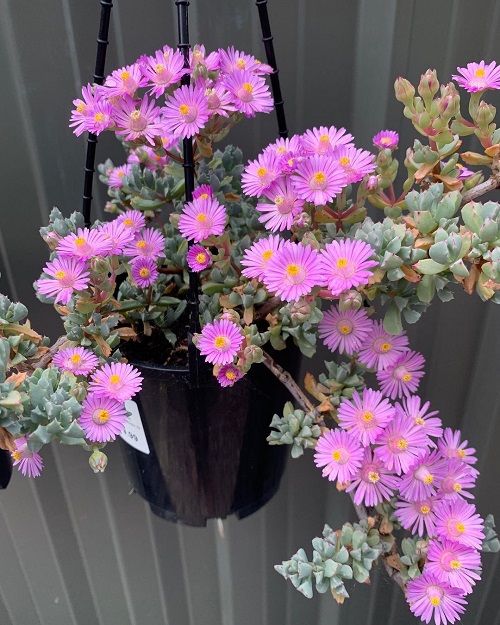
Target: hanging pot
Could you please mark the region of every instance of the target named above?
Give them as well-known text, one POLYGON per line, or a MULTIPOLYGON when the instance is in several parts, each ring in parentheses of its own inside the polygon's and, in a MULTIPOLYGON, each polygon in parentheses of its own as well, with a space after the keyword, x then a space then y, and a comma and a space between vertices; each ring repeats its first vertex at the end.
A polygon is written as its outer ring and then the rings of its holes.
MULTIPOLYGON (((208 518, 224 518, 231 514, 244 518, 262 507, 277 492, 284 469, 288 450, 281 446, 271 446, 266 442, 273 413, 281 414, 284 403, 291 398, 285 388, 264 365, 254 365, 248 373, 231 388, 222 388, 211 374, 205 376, 206 382, 198 389, 190 389, 188 369, 160 366, 138 361, 131 361, 144 375, 143 387, 136 402, 141 424, 137 419, 127 427, 123 439, 130 442, 123 447, 130 478, 136 491, 148 501, 153 512, 164 519, 196 526, 205 526, 208 518)), ((299 350, 287 349, 286 356, 293 361, 286 366, 293 374, 299 367, 299 350)))
POLYGON ((4 449, 0 449, 0 489, 6 489, 10 481, 12 474, 12 461, 10 452, 4 449))

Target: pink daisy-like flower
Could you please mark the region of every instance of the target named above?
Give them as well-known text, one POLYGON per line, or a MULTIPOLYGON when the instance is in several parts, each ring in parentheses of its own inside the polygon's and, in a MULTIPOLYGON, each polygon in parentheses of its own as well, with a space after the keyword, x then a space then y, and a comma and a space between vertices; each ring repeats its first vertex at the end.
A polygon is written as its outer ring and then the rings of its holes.
POLYGON ((70 371, 75 375, 87 375, 97 367, 99 363, 99 361, 95 354, 89 350, 79 346, 61 350, 54 355, 53 362, 55 366, 66 371, 70 371))
MULTIPOLYGON (((477 464, 477 457, 474 455, 476 451, 475 448, 467 448, 468 440, 461 441, 461 430, 454 431, 450 428, 446 428, 441 439, 438 442, 438 448, 442 455, 447 458, 457 458, 469 465, 477 464)), ((478 473, 477 469, 471 467, 472 471, 477 475, 478 473)))
POLYGON ((114 440, 123 430, 127 417, 127 412, 124 406, 123 402, 108 397, 91 394, 84 399, 82 406, 82 410, 78 422, 85 433, 86 438, 91 442, 104 443, 114 440))
POLYGON ((227 364, 222 366, 217 374, 217 380, 222 387, 230 387, 234 385, 237 381, 243 377, 243 374, 241 370, 232 364, 227 364))
MULTIPOLYGON (((433 437, 439 438, 443 436, 442 420, 434 416, 440 412, 436 411, 427 412, 431 402, 425 402, 422 406, 422 399, 418 396, 410 396, 403 399, 402 405, 396 404, 396 410, 401 412, 405 415, 424 431, 427 437, 433 437)), ((429 438, 427 444, 432 447, 436 447, 436 444, 429 438)))
POLYGON ((401 497, 410 501, 418 501, 430 498, 436 495, 438 485, 443 476, 445 461, 441 456, 438 451, 434 450, 426 453, 423 457, 417 458, 402 476, 399 489, 401 497))
POLYGON ((439 540, 435 539, 430 541, 427 553, 427 561, 424 569, 436 576, 439 580, 462 590, 467 594, 472 592, 472 588, 481 577, 479 571, 481 571, 481 557, 479 552, 470 547, 465 546, 446 538, 439 540))
POLYGON ((203 65, 209 71, 218 70, 220 64, 219 53, 215 51, 210 53, 207 57, 206 52, 204 45, 196 44, 189 52, 190 65, 191 69, 195 69, 199 64, 203 65))
POLYGON ((441 501, 436 508, 436 534, 442 538, 446 537, 459 543, 473 548, 479 550, 482 546, 482 542, 484 538, 484 521, 476 512, 475 506, 467 503, 461 499, 456 499, 451 501, 445 500, 441 501))
POLYGON ((133 64, 114 71, 107 77, 104 86, 107 93, 108 97, 115 96, 133 96, 137 89, 145 85, 147 80, 142 76, 140 66, 136 64, 133 64))
POLYGON ((374 136, 372 140, 374 146, 383 149, 388 149, 393 150, 397 149, 399 140, 399 136, 397 132, 390 130, 382 130, 374 136))
POLYGON ((259 156, 257 160, 249 161, 242 176, 242 189, 248 195, 255 197, 261 197, 281 175, 281 168, 279 160, 274 154, 268 153, 264 153, 259 156))
POLYGON ((364 388, 361 395, 355 390, 351 399, 343 398, 340 403, 338 410, 338 418, 341 426, 359 439, 364 446, 374 443, 387 425, 394 418, 395 412, 393 407, 386 398, 383 397, 381 393, 372 389, 364 388))
POLYGON ((88 267, 86 263, 74 258, 68 257, 61 257, 47 263, 43 271, 49 278, 42 277, 35 283, 39 293, 51 297, 55 297, 55 303, 67 304, 70 300, 74 291, 80 291, 87 288, 89 275, 88 267))
POLYGON ((270 153, 276 156, 280 161, 282 168, 291 158, 294 159, 297 157, 302 156, 303 152, 301 135, 293 135, 292 137, 286 138, 279 138, 274 143, 270 144, 265 148, 263 153, 266 154, 270 153))
POLYGON ((347 184, 347 177, 341 166, 331 160, 328 156, 322 155, 315 155, 304 159, 297 163, 296 169, 292 177, 292 182, 300 198, 312 202, 316 205, 324 205, 335 197, 347 184))
POLYGON ((104 97, 103 88, 99 86, 93 87, 90 83, 82 88, 82 92, 83 100, 79 99, 72 100, 76 108, 71 113, 70 123, 69 126, 74 128, 74 135, 79 136, 88 130, 89 118, 93 116, 97 105, 104 97))
POLYGON ((139 164, 143 163, 149 171, 155 171, 163 169, 169 162, 169 156, 157 154, 155 150, 149 146, 140 146, 131 152, 127 160, 129 164, 137 163, 139 164))
POLYGON ((339 241, 335 240, 331 243, 327 244, 321 252, 323 271, 328 288, 334 295, 338 295, 343 291, 367 284, 372 275, 371 268, 377 265, 377 261, 370 258, 375 254, 373 248, 365 242, 357 240, 344 239, 339 241))
MULTIPOLYGON (((475 174, 475 172, 471 170, 470 170, 460 163, 456 163, 455 166, 459 171, 458 180, 465 180, 471 176, 475 174)), ((443 165, 445 164, 443 161, 443 165)))
POLYGON ((121 188, 123 185, 123 176, 129 176, 132 168, 131 164, 125 164, 125 165, 114 167, 111 171, 108 178, 108 186, 112 188, 121 188))
POLYGON ((101 99, 95 102, 93 109, 90 113, 86 115, 84 124, 85 130, 94 134, 98 135, 109 128, 114 124, 114 108, 109 102, 104 99, 101 99))
POLYGON ((395 503, 395 515, 402 527, 421 537, 430 536, 435 536, 435 514, 434 510, 439 500, 434 497, 429 498, 417 501, 399 501, 395 503))
POLYGON ((200 349, 201 354, 205 356, 207 362, 212 364, 223 365, 232 363, 234 358, 240 349, 243 341, 243 333, 240 327, 234 323, 225 319, 219 320, 215 319, 213 324, 208 324, 203 327, 201 335, 196 346, 200 349))
POLYGON ((324 467, 322 471, 322 476, 327 477, 331 481, 338 479, 339 483, 344 484, 348 483, 360 470, 364 455, 364 449, 357 440, 346 432, 339 429, 335 429, 323 433, 317 442, 314 456, 314 460, 317 467, 324 467))
POLYGON ((443 496, 443 498, 449 500, 456 499, 460 497, 464 497, 470 499, 474 498, 474 495, 467 491, 474 488, 477 476, 472 473, 471 467, 457 458, 453 458, 448 461, 439 486, 440 492, 443 496))
POLYGON ((230 74, 234 71, 238 71, 245 70, 253 72, 258 69, 259 64, 254 57, 243 52, 238 51, 232 46, 225 50, 220 47, 218 51, 221 71, 226 74, 230 74))
POLYGON ((17 467, 20 472, 25 476, 36 478, 40 475, 43 468, 43 461, 39 453, 28 449, 27 441, 27 437, 21 437, 14 440, 16 450, 10 453, 13 460, 13 465, 17 467))
POLYGON ((409 419, 397 411, 395 416, 378 437, 376 441, 375 456, 381 460, 389 470, 393 470, 399 475, 408 471, 410 467, 416 460, 427 452, 427 437, 424 432, 409 419))
POLYGON ((321 268, 318 252, 310 246, 304 246, 300 244, 290 242, 273 254, 269 261, 263 280, 268 290, 286 302, 296 301, 301 297, 309 294, 314 287, 323 283, 321 268))
POLYGON ((372 332, 359 349, 359 358, 360 362, 369 368, 373 368, 377 370, 385 369, 396 361, 402 353, 408 351, 408 339, 405 332, 396 336, 388 334, 383 328, 382 322, 374 321, 372 332))
POLYGON ((144 63, 141 63, 140 70, 142 74, 147 80, 147 86, 151 88, 149 92, 157 98, 164 94, 165 90, 171 85, 179 81, 182 76, 188 71, 184 67, 184 55, 180 52, 167 49, 156 51, 154 56, 145 57, 144 63))
POLYGON ((213 190, 211 186, 206 184, 198 187, 194 190, 192 195, 193 199, 202 198, 202 199, 213 198, 214 194, 213 195, 213 190))
POLYGON ((205 86, 205 95, 210 115, 211 116, 217 114, 227 118, 230 114, 235 111, 235 108, 231 94, 220 84, 216 84, 212 86, 205 86))
POLYGON ((133 279, 137 285, 143 288, 149 287, 151 285, 155 282, 159 275, 155 260, 150 257, 139 257, 131 262, 131 273, 133 279))
POLYGON ((224 230, 226 219, 226 212, 224 207, 214 198, 201 196, 190 202, 185 204, 179 217, 178 226, 179 230, 184 237, 197 243, 205 239, 211 235, 220 235, 224 230))
POLYGON ((90 230, 87 228, 78 228, 76 233, 71 233, 60 240, 57 248, 57 252, 60 257, 70 257, 84 261, 89 259, 93 256, 103 256, 108 254, 110 249, 110 244, 109 239, 105 237, 101 231, 96 229, 90 230))
POLYGON ((474 92, 483 91, 487 89, 500 89, 500 66, 494 61, 486 65, 484 59, 479 63, 468 63, 466 68, 456 68, 460 75, 452 75, 452 78, 463 88, 469 92, 474 92))
POLYGON ((344 171, 348 184, 352 184, 361 180, 366 175, 374 172, 376 168, 376 164, 374 161, 374 155, 369 151, 358 149, 353 146, 339 146, 333 152, 330 157, 334 163, 337 163, 344 171))
POLYGON ((386 368, 377 372, 377 377, 382 393, 392 399, 400 398, 404 396, 409 396, 418 389, 420 381, 424 374, 423 368, 425 363, 424 357, 419 353, 415 351, 407 351, 399 356, 397 360, 386 368))
POLYGON ((134 241, 134 234, 131 229, 117 219, 114 220, 101 225, 100 231, 109 242, 110 248, 108 253, 111 255, 121 255, 124 247, 134 241))
POLYGON ((276 251, 280 250, 286 243, 279 235, 272 235, 268 237, 260 239, 244 252, 241 264, 244 268, 242 274, 248 278, 257 278, 262 281, 266 272, 270 260, 276 251))
POLYGON ((429 623, 433 617, 436 625, 445 625, 460 620, 460 616, 465 610, 466 602, 463 591, 439 580, 434 574, 429 571, 425 571, 420 577, 409 581, 406 591, 406 596, 412 613, 426 623, 429 623))
POLYGON ((154 147, 155 143, 155 137, 162 135, 164 130, 160 122, 159 114, 161 110, 156 105, 154 100, 149 101, 146 95, 144 96, 138 109, 136 107, 137 102, 129 97, 127 97, 116 105, 114 115, 117 128, 116 134, 121 135, 128 141, 132 141, 143 138, 154 147))
POLYGON ((334 305, 328 311, 324 313, 323 317, 318 326, 319 335, 325 345, 332 351, 338 350, 340 354, 344 353, 353 354, 369 334, 372 328, 373 323, 368 317, 367 313, 362 309, 356 311, 352 310, 340 311, 338 307, 334 305))
POLYGON ((166 239, 158 230, 151 228, 144 228, 141 233, 136 234, 135 240, 123 248, 123 255, 132 257, 131 263, 135 262, 140 258, 148 258, 154 260, 160 257, 165 257, 164 251, 165 247, 166 239))
POLYGON ((328 128, 321 126, 319 129, 315 127, 311 130, 307 130, 301 137, 301 142, 305 153, 309 155, 318 154, 326 154, 331 152, 337 147, 343 145, 354 145, 353 142, 354 137, 346 132, 344 128, 337 129, 336 127, 332 126, 328 128))
POLYGON ((117 217, 116 221, 118 224, 122 224, 133 233, 135 233, 146 225, 146 221, 144 215, 140 211, 136 210, 130 210, 126 211, 117 217))
POLYGON ((174 134, 180 138, 190 138, 197 134, 209 119, 209 110, 205 90, 195 85, 184 85, 174 91, 168 99, 164 108, 162 108, 164 129, 168 133, 174 134))
POLYGON ((209 252, 201 245, 194 245, 189 248, 187 253, 186 258, 188 265, 192 271, 200 272, 205 269, 210 265, 211 261, 211 257, 209 252))
POLYGON ((258 220, 264 224, 268 230, 275 232, 291 228, 294 222, 295 217, 300 214, 304 205, 304 201, 298 197, 289 179, 278 179, 265 191, 266 197, 273 203, 261 203, 257 204, 256 208, 259 212, 264 213, 258 220))
POLYGON ((114 362, 109 364, 105 364, 93 374, 92 381, 89 386, 89 391, 93 393, 97 396, 103 396, 122 402, 126 401, 130 399, 141 390, 143 378, 139 371, 128 363, 114 362))
POLYGON ((362 464, 360 470, 354 477, 345 492, 355 491, 353 499, 357 505, 363 504, 369 507, 374 506, 385 500, 390 500, 398 486, 399 479, 388 471, 388 470, 380 461, 373 457, 371 449, 366 446, 364 453, 362 464))
POLYGON ((268 86, 264 78, 252 72, 243 70, 239 71, 235 71, 223 78, 223 85, 231 94, 233 103, 237 111, 244 114, 247 118, 254 117, 256 113, 268 113, 272 111, 274 107, 273 100, 268 86))

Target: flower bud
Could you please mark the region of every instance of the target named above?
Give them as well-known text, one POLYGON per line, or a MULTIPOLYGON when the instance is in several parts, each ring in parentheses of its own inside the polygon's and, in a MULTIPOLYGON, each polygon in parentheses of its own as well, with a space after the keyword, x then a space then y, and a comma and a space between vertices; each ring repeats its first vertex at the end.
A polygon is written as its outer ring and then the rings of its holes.
POLYGON ((496 108, 492 105, 488 104, 482 100, 478 107, 475 120, 478 125, 482 128, 485 128, 494 120, 496 112, 496 108))
POLYGON ((103 472, 107 465, 108 460, 106 455, 102 452, 100 450, 96 449, 91 455, 89 459, 89 464, 94 473, 103 472))
POLYGON ((415 90, 413 86, 406 78, 398 77, 395 82, 394 85, 396 99, 404 104, 410 108, 413 108, 413 99, 415 94, 415 90))
POLYGON ((358 291, 354 290, 349 290, 341 293, 339 297, 339 311, 356 310, 360 309, 363 303, 363 299, 361 295, 358 291))
POLYGON ((366 184, 366 189, 371 192, 376 191, 379 185, 379 180, 378 176, 371 176, 367 179, 366 184))
POLYGON ((309 214, 305 212, 302 212, 301 214, 296 217, 295 216, 295 220, 294 225, 298 228, 300 229, 305 228, 309 228, 312 224, 311 218, 309 214))
POLYGON ((425 74, 421 75, 421 79, 418 88, 418 93, 423 99, 426 103, 430 103, 434 96, 439 90, 439 82, 437 78, 437 74, 435 70, 428 69, 425 74))
POLYGON ((318 250, 320 249, 320 245, 318 241, 313 233, 309 231, 305 233, 301 240, 301 244, 305 246, 308 246, 314 249, 318 250))
POLYGON ((220 318, 221 320, 225 320, 229 321, 238 325, 240 324, 240 316, 236 310, 230 309, 224 309, 223 313, 220 318))
POLYGON ((292 303, 290 307, 291 316, 294 321, 298 323, 302 323, 306 321, 310 317, 312 311, 311 306, 304 298, 301 298, 297 301, 292 303))
POLYGON ((171 213, 169 216, 169 220, 172 225, 176 228, 178 228, 180 214, 171 213))
POLYGON ((54 230, 43 235, 43 239, 45 242, 49 247, 51 251, 55 250, 58 246, 61 239, 61 238, 54 230))
POLYGON ((417 126, 423 130, 424 130, 429 127, 431 123, 431 119, 428 113, 424 111, 424 112, 414 115, 412 118, 413 123, 417 126))
POLYGON ((263 361, 264 357, 262 348, 258 346, 254 345, 250 345, 245 348, 243 353, 244 359, 247 365, 259 363, 263 361))

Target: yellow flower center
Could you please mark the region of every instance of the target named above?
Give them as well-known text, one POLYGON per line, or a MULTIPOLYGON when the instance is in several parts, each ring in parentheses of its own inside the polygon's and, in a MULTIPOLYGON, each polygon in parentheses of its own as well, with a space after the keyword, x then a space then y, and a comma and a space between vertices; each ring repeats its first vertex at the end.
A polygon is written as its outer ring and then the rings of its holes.
POLYGON ((105 423, 109 420, 110 416, 109 411, 105 410, 106 409, 102 409, 98 412, 97 417, 97 418, 100 422, 101 423, 105 423))
POLYGON ((325 134, 321 135, 320 135, 319 139, 322 143, 326 143, 329 142, 329 135, 325 134))
POLYGON ((196 220, 200 222, 205 222, 207 219, 207 215, 203 213, 200 213, 196 216, 196 220))
POLYGON ((147 278, 150 274, 151 273, 149 269, 145 267, 144 267, 140 269, 139 274, 142 278, 147 278))
POLYGON ((198 263, 203 264, 205 263, 207 259, 207 255, 205 253, 201 252, 197 254, 195 258, 198 263))
POLYGON ((381 350, 384 352, 386 352, 390 350, 391 348, 391 344, 387 342, 381 345, 381 350))
POLYGON ((123 81, 128 80, 130 77, 130 73, 128 71, 124 71, 121 73, 121 77, 123 81))
POLYGON ((130 115, 131 119, 135 120, 139 119, 141 115, 140 111, 136 110, 134 110, 130 115))
POLYGON ((231 381, 236 379, 236 374, 234 371, 228 370, 229 371, 226 371, 225 376, 228 380, 232 380, 231 381))
POLYGON ((203 193, 199 196, 201 197, 199 198, 204 200, 208 198, 209 196, 209 194, 207 193, 203 193))
POLYGON ((478 68, 474 73, 475 76, 478 77, 484 77, 485 75, 485 70, 481 68, 478 68))
POLYGON ((82 359, 80 355, 78 354, 74 354, 70 357, 70 361, 74 364, 80 364, 82 359))
POLYGON ((465 526, 463 523, 457 522, 456 527, 456 531, 460 533, 466 532, 465 531, 465 526))
POLYGON ((83 237, 79 237, 74 240, 74 244, 79 247, 85 245, 86 241, 83 237))
POLYGON ((65 278, 66 278, 66 272, 62 270, 60 270, 55 273, 55 275, 56 279, 61 280, 65 278))
POLYGON ((341 157, 339 160, 339 162, 340 164, 345 166, 350 164, 350 160, 349 157, 341 157))
POLYGON ((429 484, 433 483, 434 479, 434 477, 430 474, 424 478, 424 482, 425 484, 429 484))
POLYGON ((276 149, 276 154, 277 154, 281 155, 286 153, 286 148, 282 146, 281 146, 276 149))
POLYGON ((82 102, 80 102, 77 106, 76 110, 77 110, 78 113, 82 113, 85 109, 85 104, 82 102))
POLYGON ((289 264, 286 269, 286 273, 291 276, 295 276, 299 274, 300 270, 299 266, 296 264, 289 264))
POLYGON ((109 379, 110 383, 114 385, 119 383, 121 380, 120 376, 115 374, 113 375, 111 375, 109 379))
POLYGON ((422 418, 418 417, 416 418, 415 419, 415 424, 421 426, 425 425, 425 421, 422 418))
POLYGON ((421 513, 425 515, 429 514, 430 512, 430 507, 426 505, 422 505, 420 508, 421 513))
POLYGON ((374 471, 370 471, 368 474, 368 480, 373 483, 374 483, 378 482, 380 478, 378 472, 374 471))
POLYGON ((337 450, 336 450, 332 452, 332 457, 336 462, 340 461, 342 457, 341 453, 337 450))
POLYGON ((273 254, 273 250, 267 250, 262 253, 262 259, 266 261, 267 261, 271 258, 273 254))
POLYGON ((462 489, 461 485, 457 482, 453 484, 453 490, 456 492, 460 492, 462 489))
POLYGON ((104 114, 100 112, 94 115, 94 121, 99 122, 104 120, 104 114))
POLYGON ((157 64, 155 67, 155 71, 158 73, 162 72, 164 69, 164 65, 160 64, 157 64))
POLYGON ((119 171, 117 175, 120 179, 121 178, 125 175, 125 172, 121 171, 120 172, 119 171))
POLYGON ((124 223, 125 226, 132 226, 133 224, 132 220, 130 218, 126 218, 123 223, 124 223))
POLYGON ((403 451, 407 449, 408 445, 408 443, 406 439, 402 438, 397 441, 396 445, 398 448, 399 449, 403 451))
POLYGON ((347 324, 343 324, 340 328, 340 332, 344 335, 350 334, 352 331, 352 327, 347 324))
POLYGON ((317 172, 313 177, 314 181, 319 184, 323 184, 325 182, 326 176, 323 172, 317 172))
POLYGON ((246 63, 244 59, 238 59, 237 63, 236 61, 236 66, 239 68, 244 68, 246 67, 246 63))
POLYGON ((243 89, 249 93, 253 93, 253 88, 251 84, 250 83, 246 83, 243 85, 243 89))
POLYGON ((256 172, 258 177, 264 177, 267 173, 267 169, 264 167, 260 167, 256 172))
POLYGON ((391 139, 387 137, 383 137, 380 141, 383 145, 389 145, 391 143, 391 139))
POLYGON ((462 458, 466 456, 466 452, 464 450, 460 449, 458 451, 458 455, 462 458))
POLYGON ((189 106, 185 104, 181 104, 179 108, 180 113, 183 115, 187 115, 189 112, 189 106))
POLYGON ((407 382, 411 381, 412 377, 413 376, 409 373, 407 373, 403 376, 402 380, 405 382, 407 382))
POLYGON ((362 416, 363 421, 367 423, 370 423, 373 419, 374 416, 373 413, 366 411, 362 416))
POLYGON ((342 269, 346 267, 348 263, 348 261, 346 258, 342 257, 340 257, 336 262, 337 267, 340 269, 342 269))
POLYGON ((283 196, 279 195, 275 198, 274 202, 277 206, 281 206, 279 205, 283 204, 284 200, 283 196))
POLYGON ((218 349, 222 349, 226 346, 227 342, 226 338, 222 336, 217 336, 214 341, 214 346, 218 349))
POLYGON ((432 597, 429 599, 430 603, 434 606, 438 606, 439 605, 441 601, 440 598, 436 597, 432 597))
POLYGON ((140 240, 136 243, 136 247, 141 249, 145 247, 146 245, 146 241, 144 240, 140 240))
POLYGON ((462 566, 460 561, 454 559, 450 561, 450 568, 456 570, 461 568, 461 566, 462 566))
POLYGON ((21 456, 18 450, 14 450, 16 451, 12 452, 12 457, 15 459, 13 460, 19 461, 21 460, 21 456))

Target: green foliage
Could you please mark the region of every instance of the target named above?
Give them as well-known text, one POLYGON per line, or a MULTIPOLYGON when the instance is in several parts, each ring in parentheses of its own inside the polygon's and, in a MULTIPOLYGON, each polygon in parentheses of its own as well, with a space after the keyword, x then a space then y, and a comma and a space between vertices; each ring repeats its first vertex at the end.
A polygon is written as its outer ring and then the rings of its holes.
POLYGON ((302 455, 305 449, 315 447, 317 440, 321 434, 320 427, 315 424, 312 416, 299 409, 294 409, 291 402, 287 402, 284 407, 282 418, 275 414, 269 426, 277 431, 272 431, 267 439, 270 445, 292 445, 291 456, 296 458, 302 455))

